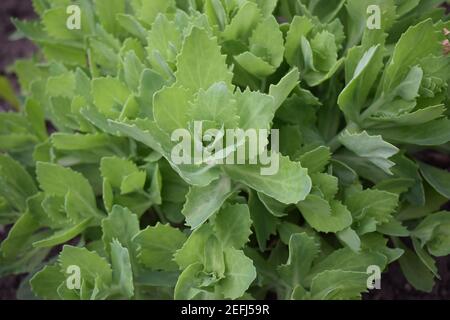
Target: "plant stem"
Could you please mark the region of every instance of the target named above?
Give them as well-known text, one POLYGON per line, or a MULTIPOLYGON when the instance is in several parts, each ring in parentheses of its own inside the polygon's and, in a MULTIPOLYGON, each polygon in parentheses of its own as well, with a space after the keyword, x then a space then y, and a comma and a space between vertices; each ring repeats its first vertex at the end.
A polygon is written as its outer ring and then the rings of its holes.
POLYGON ((353 131, 359 129, 359 125, 353 122, 350 122, 347 126, 334 137, 328 144, 328 145, 332 152, 334 152, 338 150, 342 145, 340 141, 339 140, 340 136, 346 131, 353 131))
POLYGON ((155 211, 161 223, 165 224, 169 223, 167 219, 165 217, 161 210, 160 210, 158 206, 155 205, 153 208, 155 211))
POLYGON ((333 153, 342 146, 338 138, 347 130, 351 131, 360 129, 360 124, 369 117, 378 111, 378 109, 393 98, 391 95, 385 96, 383 93, 379 98, 366 109, 360 116, 357 123, 353 122, 348 123, 348 125, 328 143, 328 145, 333 153))

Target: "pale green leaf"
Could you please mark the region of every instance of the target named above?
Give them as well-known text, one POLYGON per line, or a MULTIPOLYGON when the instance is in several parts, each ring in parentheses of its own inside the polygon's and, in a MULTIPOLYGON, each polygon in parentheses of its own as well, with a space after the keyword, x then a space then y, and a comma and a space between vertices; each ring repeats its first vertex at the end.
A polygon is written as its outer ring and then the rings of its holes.
POLYGON ((175 252, 182 247, 187 237, 180 231, 168 225, 158 223, 155 227, 148 227, 137 234, 133 241, 140 246, 139 253, 139 260, 146 266, 154 270, 159 270, 172 271, 177 270, 177 266, 173 258, 175 252))

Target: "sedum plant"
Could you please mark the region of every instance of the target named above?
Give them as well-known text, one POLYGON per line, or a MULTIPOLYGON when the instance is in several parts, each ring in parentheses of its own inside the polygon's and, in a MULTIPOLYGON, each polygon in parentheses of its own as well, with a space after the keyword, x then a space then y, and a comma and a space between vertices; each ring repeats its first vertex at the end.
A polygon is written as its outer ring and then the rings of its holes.
POLYGON ((0 248, 0 275, 27 273, 17 295, 51 299, 260 299, 275 295, 279 299, 357 299, 371 287, 371 270, 385 271, 396 260, 408 281, 418 290, 431 291, 438 275, 434 258, 450 254, 450 214, 440 209, 450 197, 450 173, 415 159, 414 155, 425 148, 449 153, 450 125, 448 114, 450 62, 447 49, 449 23, 437 0, 130 0, 32 0, 39 18, 35 21, 13 20, 20 34, 32 40, 40 49, 32 59, 17 61, 10 69, 17 75, 22 92, 17 99, 3 80, 0 94, 18 111, 0 113, 0 225, 13 225, 0 248), (222 137, 225 130, 261 130, 256 155, 278 158, 277 171, 264 175, 265 166, 246 154, 241 164, 231 164, 224 160, 234 151, 250 143, 245 136, 235 140, 222 137), (198 161, 189 151, 181 163, 172 157, 180 142, 172 136, 177 129, 189 133, 202 153, 206 150, 210 161, 198 161), (199 137, 196 124, 213 134, 199 137), (81 28, 69 26, 72 18, 81 28))

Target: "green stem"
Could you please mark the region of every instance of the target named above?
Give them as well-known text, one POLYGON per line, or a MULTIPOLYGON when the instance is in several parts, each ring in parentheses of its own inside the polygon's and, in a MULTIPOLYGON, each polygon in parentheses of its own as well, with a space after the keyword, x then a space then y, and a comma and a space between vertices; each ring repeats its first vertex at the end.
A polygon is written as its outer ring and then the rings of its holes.
POLYGON ((267 83, 266 78, 265 78, 261 80, 261 89, 260 87, 261 92, 265 92, 267 83))
POLYGON ((387 102, 391 100, 389 96, 385 97, 383 93, 374 103, 361 114, 359 121, 359 123, 361 123, 369 117, 371 116, 378 111, 378 109, 382 106, 387 102))
POLYGON ((378 111, 380 107, 392 99, 393 97, 389 95, 386 97, 383 93, 380 97, 361 114, 357 122, 358 123, 351 122, 338 134, 328 143, 328 145, 333 153, 342 146, 338 138, 347 130, 351 131, 356 130, 360 128, 359 124, 363 123, 364 121, 378 111))
POLYGON ((167 219, 165 217, 161 210, 160 210, 158 206, 155 206, 153 207, 155 211, 158 216, 158 217, 161 222, 161 223, 165 224, 169 223, 167 219))
POLYGON ((332 139, 328 144, 329 147, 332 152, 334 152, 338 150, 342 145, 340 141, 339 140, 340 136, 347 130, 352 131, 356 130, 359 128, 358 124, 354 123, 355 122, 350 122, 347 126, 332 139))

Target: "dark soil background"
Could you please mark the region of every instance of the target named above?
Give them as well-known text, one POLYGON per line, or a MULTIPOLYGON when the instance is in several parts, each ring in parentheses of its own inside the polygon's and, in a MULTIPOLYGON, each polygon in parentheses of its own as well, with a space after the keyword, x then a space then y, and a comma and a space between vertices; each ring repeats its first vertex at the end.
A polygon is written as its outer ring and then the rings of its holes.
POLYGON ((9 41, 10 37, 15 31, 15 26, 10 22, 11 17, 16 17, 24 19, 30 19, 35 17, 35 15, 31 5, 31 1, 27 0, 1 0, 0 5, 0 73, 5 74, 5 68, 19 58, 28 56, 35 50, 35 46, 27 40, 23 39, 16 41, 9 41))
MULTIPOLYGON (((420 292, 411 287, 403 276, 398 263, 392 264, 387 272, 383 273, 382 278, 381 290, 376 290, 364 295, 364 299, 371 300, 414 299, 427 300, 450 299, 450 257, 437 259, 437 265, 442 279, 436 283, 433 291, 429 293, 420 292)), ((35 17, 30 0, 0 0, 0 74, 5 76, 7 66, 14 62, 16 59, 32 55, 36 48, 33 44, 26 40, 11 41, 11 36, 15 30, 14 26, 10 21, 11 17, 15 17, 23 19, 29 19, 35 17)), ((16 299, 16 291, 25 275, 17 275, 0 278, 0 300, 11 299, 16 299)), ((433 151, 426 151, 416 155, 419 159, 444 169, 450 170, 450 155, 445 155, 437 153, 433 151)), ((5 238, 9 230, 0 226, 0 242, 5 238)), ((4 102, 0 100, 0 110, 8 110, 8 106, 4 102)), ((15 83, 15 78, 11 75, 7 76, 15 83)), ((450 205, 445 207, 450 211, 450 205)), ((449 5, 446 6, 450 9, 449 5)))

